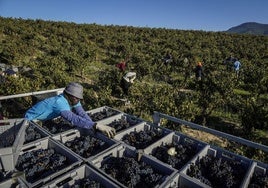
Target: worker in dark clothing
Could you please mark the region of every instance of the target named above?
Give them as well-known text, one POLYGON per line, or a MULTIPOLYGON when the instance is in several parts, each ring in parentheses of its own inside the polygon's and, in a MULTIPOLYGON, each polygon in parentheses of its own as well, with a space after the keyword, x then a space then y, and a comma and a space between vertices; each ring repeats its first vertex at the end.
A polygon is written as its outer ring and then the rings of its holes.
POLYGON ((121 80, 121 86, 125 95, 128 95, 128 92, 130 87, 133 83, 136 78, 136 73, 134 72, 129 72, 125 74, 121 80))
POLYGON ((237 58, 236 58, 231 55, 231 56, 227 58, 224 62, 224 63, 226 66, 227 71, 231 71, 232 69, 232 67, 235 61, 237 61, 237 58))
POLYGON ((199 82, 201 80, 203 72, 202 63, 200 62, 198 62, 195 69, 196 78, 199 82))

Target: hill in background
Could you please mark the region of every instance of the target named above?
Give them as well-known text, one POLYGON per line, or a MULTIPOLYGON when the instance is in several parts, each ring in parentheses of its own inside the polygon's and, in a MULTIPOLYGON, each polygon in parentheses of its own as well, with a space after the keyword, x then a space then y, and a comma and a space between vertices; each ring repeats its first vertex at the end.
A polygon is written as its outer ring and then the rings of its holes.
POLYGON ((227 30, 228 33, 232 33, 245 34, 262 35, 268 35, 268 24, 262 24, 254 22, 248 22, 231 28, 227 30))

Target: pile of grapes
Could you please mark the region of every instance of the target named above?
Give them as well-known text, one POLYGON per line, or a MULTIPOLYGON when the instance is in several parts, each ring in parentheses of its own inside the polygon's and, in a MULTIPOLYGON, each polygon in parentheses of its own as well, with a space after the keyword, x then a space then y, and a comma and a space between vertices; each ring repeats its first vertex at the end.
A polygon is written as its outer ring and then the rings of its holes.
POLYGON ((73 125, 62 118, 60 118, 62 117, 46 121, 42 123, 42 127, 48 131, 53 134, 56 134, 64 132, 75 128, 73 125))
POLYGON ((254 172, 250 182, 249 185, 250 188, 267 188, 268 186, 268 172, 264 173, 258 172, 254 172))
POLYGON ((136 125, 142 121, 140 120, 130 116, 123 116, 119 119, 117 119, 108 124, 108 126, 110 126, 116 129, 116 132, 118 132, 133 126, 136 125))
POLYGON ((98 112, 92 113, 91 112, 89 113, 88 114, 93 121, 97 121, 113 116, 119 114, 120 112, 113 109, 107 108, 107 109, 105 108, 103 109, 102 110, 98 112))
POLYGON ((170 165, 174 168, 178 169, 178 170, 182 168, 185 164, 187 164, 192 157, 198 153, 198 149, 197 146, 191 143, 186 144, 188 145, 184 145, 177 143, 172 143, 161 146, 159 146, 153 149, 152 154, 154 156, 161 161, 170 165), (172 148, 173 147, 174 147, 176 152, 176 154, 171 156, 171 155, 168 154, 168 149, 172 148))
POLYGON ((56 153, 54 149, 39 149, 34 151, 23 153, 25 154, 20 155, 17 161, 16 167, 19 171, 23 171, 25 174, 26 181, 33 182, 46 177, 54 173, 59 170, 64 168, 69 164, 68 159, 64 155, 57 153, 56 153))
POLYGON ((13 126, 7 130, 0 134, 0 148, 11 147, 13 144, 15 140, 16 136, 18 133, 21 127, 21 124, 17 124, 13 126))
MULTIPOLYGON (((12 146, 19 131, 19 127, 13 127, 3 133, 0 137, 0 148, 3 147, 8 147, 12 146)), ((35 140, 39 139, 43 137, 43 135, 42 135, 38 132, 37 127, 31 124, 26 128, 25 133, 25 139, 24 144, 26 144, 35 140)))
POLYGON ((128 157, 125 156, 121 157, 110 157, 105 160, 101 167, 101 171, 102 170, 109 175, 126 186, 135 188, 135 187, 139 188, 154 187, 157 185, 162 183, 164 178, 165 178, 165 175, 157 172, 156 171, 152 166, 142 161, 138 161, 131 157, 128 157))
POLYGON ((164 136, 164 134, 162 130, 158 129, 151 129, 149 130, 142 130, 138 132, 137 131, 133 131, 123 136, 121 140, 127 144, 131 146, 133 146, 137 149, 143 149, 155 142, 164 136))
POLYGON ((25 139, 24 144, 29 143, 33 141, 37 140, 43 137, 39 132, 38 133, 37 127, 32 124, 30 124, 25 131, 25 139))
POLYGON ((81 156, 85 158, 89 158, 89 157, 94 155, 104 150, 109 147, 108 143, 107 143, 100 139, 89 135, 85 136, 76 137, 74 140, 72 140, 65 142, 65 145, 73 151, 81 156))
POLYGON ((100 183, 96 181, 89 178, 83 178, 85 179, 80 179, 75 181, 74 185, 70 186, 70 188, 104 188, 104 186, 100 183))
POLYGON ((213 156, 207 155, 203 157, 195 164, 192 163, 187 171, 187 175, 191 177, 194 177, 198 179, 202 182, 212 187, 223 188, 235 188, 240 186, 245 175, 247 169, 240 162, 232 160, 225 160, 222 158, 217 158, 213 156))

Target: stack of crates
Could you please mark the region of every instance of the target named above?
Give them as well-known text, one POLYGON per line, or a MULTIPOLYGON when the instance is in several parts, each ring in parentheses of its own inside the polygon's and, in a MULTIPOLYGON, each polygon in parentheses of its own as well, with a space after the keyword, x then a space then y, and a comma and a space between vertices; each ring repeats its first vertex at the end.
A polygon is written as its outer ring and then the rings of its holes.
POLYGON ((48 138, 49 135, 43 130, 37 127, 33 123, 20 118, 16 119, 11 119, 1 120, 0 129, 0 158, 1 176, 3 181, 0 180, 0 187, 9 187, 15 183, 11 177, 16 170, 15 167, 20 151, 24 144, 30 143, 34 141, 39 139, 48 138), (33 135, 38 135, 38 137, 34 137, 33 135))
MULTIPOLYGON (((185 135, 156 125, 134 116, 125 113, 107 106, 104 106, 99 108, 93 109, 87 112, 95 122, 113 127, 117 130, 114 138, 109 138, 105 135, 97 131, 83 129, 72 127, 68 130, 56 133, 56 134, 46 130, 40 122, 34 122, 21 119, 0 120, 0 136, 2 143, 0 143, 0 166, 5 178, 0 179, 0 188, 16 186, 28 188, 37 187, 44 187, 48 188, 55 187, 67 187, 83 185, 90 183, 108 188, 119 187, 125 188, 131 185, 124 182, 113 174, 105 171, 105 164, 112 158, 131 158, 137 162, 152 167, 154 174, 150 178, 161 175, 161 179, 153 187, 164 188, 187 187, 191 188, 212 187, 216 185, 210 185, 201 177, 193 175, 192 170, 201 165, 204 160, 213 159, 218 161, 217 165, 224 162, 234 164, 239 169, 243 169, 237 178, 238 183, 234 186, 241 187, 257 186, 264 187, 268 185, 268 165, 236 154, 185 135), (43 150, 53 150, 55 153, 66 157, 66 163, 61 167, 48 172, 45 171, 34 179, 28 178, 25 170, 20 171, 21 156, 26 156, 43 150), (89 136, 92 138, 100 141, 100 145, 97 150, 92 151, 92 155, 85 157, 71 147, 70 143, 78 139, 89 136), (141 133, 153 130, 158 137, 147 143, 145 140, 138 146, 139 141, 134 135, 137 133, 141 133), (176 153, 169 160, 165 160, 157 151, 164 151, 163 156, 168 156, 167 151, 171 148, 175 149, 176 153), (14 137, 14 141, 11 145, 6 147, 5 143, 8 133, 14 137), (39 135, 35 137, 31 134, 33 130, 39 135), (180 161, 179 165, 175 165, 176 160, 180 161), (131 140, 125 140, 130 136, 131 140), (120 123, 125 124, 120 127, 120 123), (190 156, 183 155, 186 153, 190 156), (1 148, 1 144, 5 146, 1 148)), ((143 179, 139 180, 134 178, 133 182, 146 181, 143 179)), ((148 135, 142 134, 142 137, 147 137, 148 135)), ((83 140, 80 144, 84 144, 83 140)), ((46 157, 43 162, 48 159, 46 157)), ((206 166, 203 168, 210 168, 206 166)))

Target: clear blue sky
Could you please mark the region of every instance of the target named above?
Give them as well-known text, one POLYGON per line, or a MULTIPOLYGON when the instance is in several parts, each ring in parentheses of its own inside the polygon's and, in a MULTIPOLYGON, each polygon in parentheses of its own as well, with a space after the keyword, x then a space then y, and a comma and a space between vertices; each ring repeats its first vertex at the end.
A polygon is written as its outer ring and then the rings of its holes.
POLYGON ((191 30, 216 31, 223 31, 246 22, 255 22, 268 24, 268 0, 0 0, 0 16, 7 17, 29 19, 38 19, 56 21, 62 21, 80 23, 94 23, 102 25, 115 25, 141 27, 160 28, 191 30))

